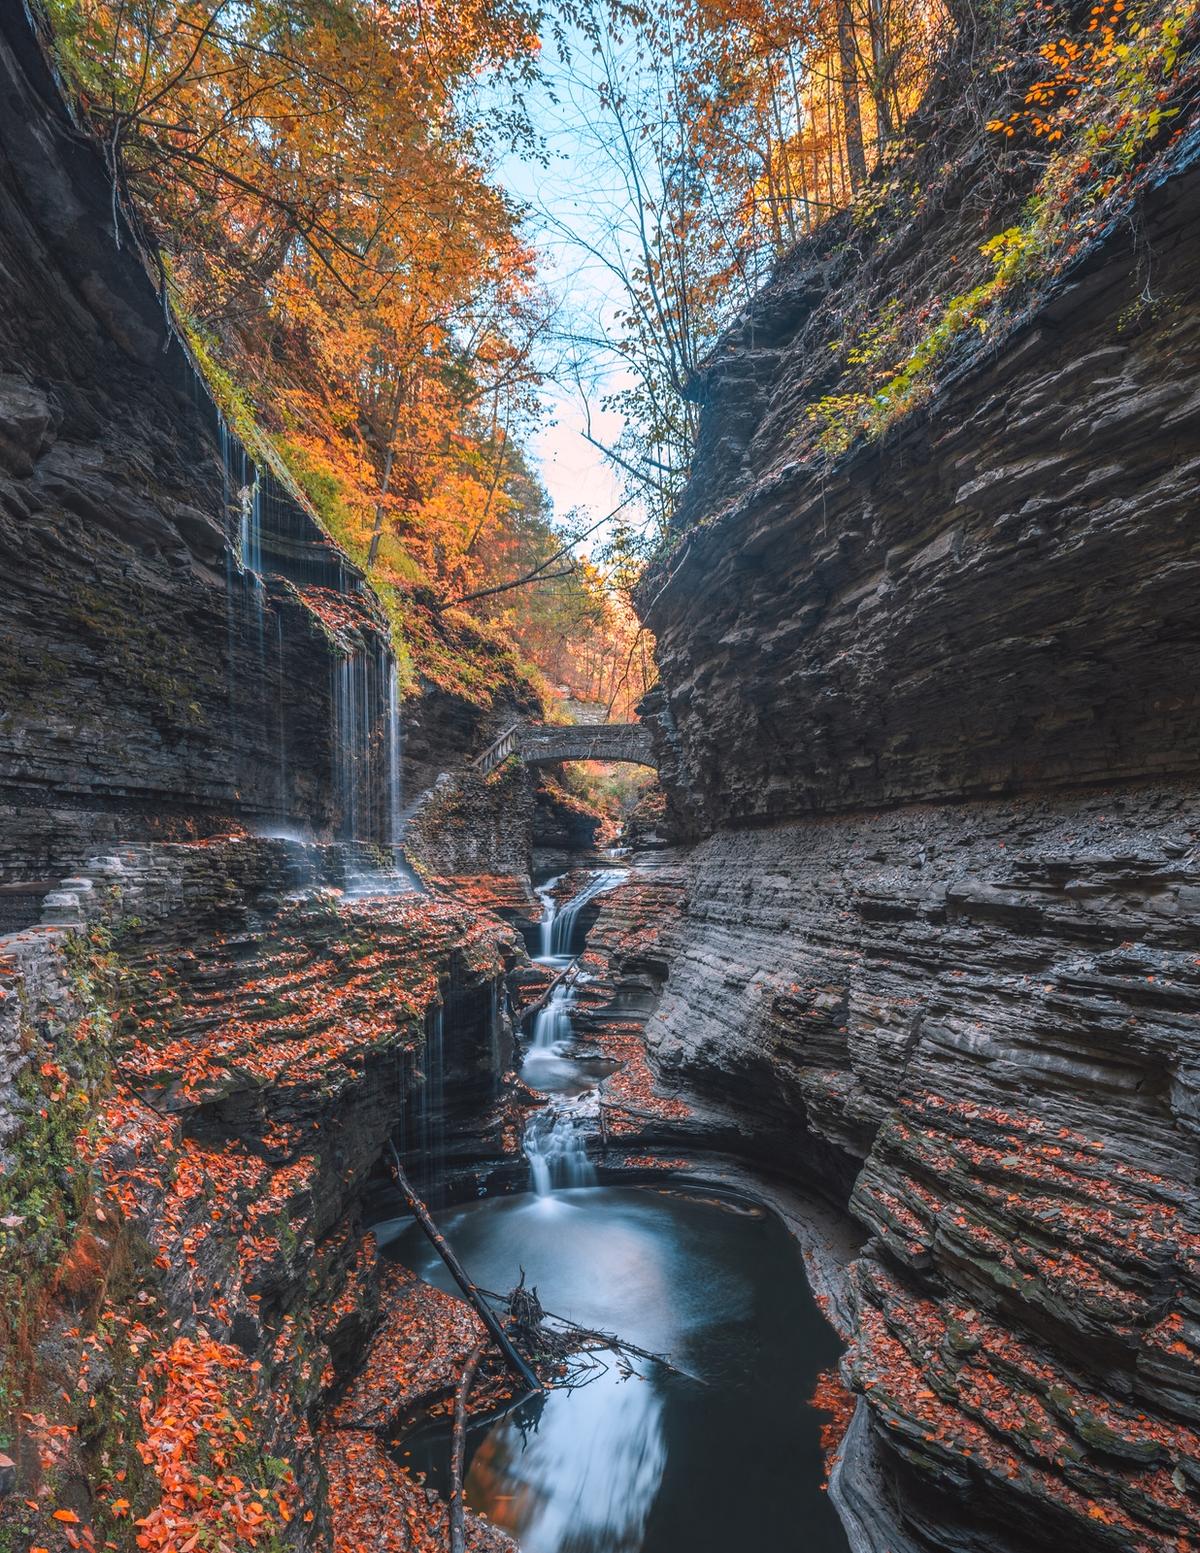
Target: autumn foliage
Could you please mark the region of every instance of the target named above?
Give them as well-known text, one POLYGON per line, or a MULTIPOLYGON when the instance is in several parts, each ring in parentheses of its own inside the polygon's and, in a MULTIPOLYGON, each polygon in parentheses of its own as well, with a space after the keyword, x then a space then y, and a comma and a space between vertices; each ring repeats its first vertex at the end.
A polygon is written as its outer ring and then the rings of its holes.
MULTIPOLYGON (((286 466, 334 537, 373 576, 407 660, 424 669, 429 633, 415 618, 421 609, 448 610, 564 551, 531 586, 535 601, 516 612, 501 594, 474 610, 479 624, 518 634, 524 654, 577 694, 607 697, 637 629, 613 601, 604 578, 580 563, 569 541, 578 528, 557 529, 522 445, 538 415, 539 353, 551 317, 517 207, 491 176, 497 152, 533 139, 519 96, 536 68, 538 13, 522 0, 457 0, 411 8, 367 0, 258 0, 246 5, 223 0, 48 0, 56 50, 84 120, 104 151, 123 204, 210 388, 242 438, 286 466), (592 638, 606 643, 608 662, 598 674, 578 657, 592 638)), ((435 664, 429 678, 479 699, 486 689, 435 664)))

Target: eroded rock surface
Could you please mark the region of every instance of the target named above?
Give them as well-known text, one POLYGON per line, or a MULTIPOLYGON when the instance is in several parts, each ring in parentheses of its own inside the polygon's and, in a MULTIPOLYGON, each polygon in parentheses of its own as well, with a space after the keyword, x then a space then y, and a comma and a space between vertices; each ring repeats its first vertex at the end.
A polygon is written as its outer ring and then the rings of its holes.
MULTIPOLYGON (((498 985, 522 951, 514 933, 494 917, 417 893, 360 900, 341 893, 346 849, 239 839, 122 847, 69 890, 72 920, 0 940, 0 1019, 5 1085, 22 1125, 5 1131, 4 1183, 27 1248, 21 1285, 5 1281, 7 1331, 38 1325, 17 1452, 23 1497, 0 1505, 4 1534, 59 1547, 52 1511, 66 1507, 100 1537, 133 1514, 154 1516, 157 1537, 217 1536, 223 1517, 261 1517, 280 1545, 310 1547, 367 1537, 390 1492, 397 1495, 391 1546, 429 1548, 446 1512, 365 1439, 317 1443, 315 1428, 361 1364, 380 1312, 380 1272, 372 1238, 363 1232, 362 1197, 400 1120, 415 1133, 430 1084, 451 1078, 482 1113, 508 1037, 498 985), (42 1237, 44 1205, 66 1197, 56 1235, 42 1237), (211 1455, 192 1449, 205 1419, 211 1455), (64 1172, 79 1183, 76 1197, 61 1193, 64 1172), (349 1476, 360 1459, 367 1477, 356 1490, 349 1476), (435 1060, 434 1031, 451 1033, 435 1060)), ((454 1358, 476 1338, 466 1307, 433 1292, 436 1364, 405 1352, 396 1395, 369 1410, 370 1377, 330 1429, 371 1430, 399 1403, 444 1397, 454 1358)), ((383 1316, 394 1325, 403 1275, 387 1273, 383 1316)), ((472 1545, 494 1547, 480 1528, 472 1545)))

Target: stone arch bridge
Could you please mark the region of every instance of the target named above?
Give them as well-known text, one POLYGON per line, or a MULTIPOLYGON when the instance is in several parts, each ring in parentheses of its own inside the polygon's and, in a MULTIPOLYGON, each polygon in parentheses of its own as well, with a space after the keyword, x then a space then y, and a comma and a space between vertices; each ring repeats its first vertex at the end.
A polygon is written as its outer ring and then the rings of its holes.
POLYGON ((475 762, 476 769, 486 775, 515 753, 525 764, 534 765, 583 760, 633 763, 652 767, 656 765, 648 730, 643 724, 539 724, 519 722, 510 726, 475 762))

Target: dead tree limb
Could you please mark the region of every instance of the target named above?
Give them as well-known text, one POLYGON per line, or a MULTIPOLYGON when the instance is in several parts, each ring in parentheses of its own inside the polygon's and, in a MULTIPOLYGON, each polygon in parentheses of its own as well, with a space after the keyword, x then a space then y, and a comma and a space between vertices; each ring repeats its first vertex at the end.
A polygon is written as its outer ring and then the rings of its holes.
POLYGON ((531 1392, 541 1392, 542 1386, 533 1370, 517 1350, 492 1309, 468 1275, 449 1244, 438 1230, 425 1204, 415 1193, 404 1170, 394 1143, 389 1143, 394 1176, 410 1210, 465 1297, 473 1307, 490 1335, 500 1349, 508 1365, 531 1392))
MULTIPOLYGON (((586 1327, 542 1307, 534 1289, 531 1294, 536 1305, 538 1321, 544 1320, 553 1323, 562 1330, 553 1336, 566 1340, 567 1345, 556 1357, 564 1357, 573 1349, 584 1351, 597 1348, 610 1350, 619 1355, 632 1356, 658 1365, 672 1373, 694 1381, 700 1378, 676 1367, 664 1354, 648 1350, 629 1342, 618 1335, 586 1327)), ((514 1295, 526 1294, 523 1283, 507 1295, 479 1287, 480 1294, 512 1309, 514 1295)), ((550 1335, 548 1329, 542 1329, 543 1340, 550 1335)))
POLYGON ((536 1000, 520 1012, 519 1020, 523 1024, 545 1007, 556 987, 565 981, 572 982, 577 978, 579 967, 579 957, 577 957, 553 977, 536 1000))
POLYGON ((482 1339, 471 1352, 455 1392, 451 1460, 451 1486, 449 1502, 450 1537, 450 1553, 466 1553, 464 1485, 466 1439, 469 1396, 485 1345, 482 1339))

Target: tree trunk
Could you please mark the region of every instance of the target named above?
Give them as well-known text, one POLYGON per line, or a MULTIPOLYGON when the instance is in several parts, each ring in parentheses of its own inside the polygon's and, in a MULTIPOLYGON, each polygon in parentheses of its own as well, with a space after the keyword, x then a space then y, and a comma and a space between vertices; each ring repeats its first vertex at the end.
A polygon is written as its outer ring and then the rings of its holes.
POLYGON ((854 34, 854 20, 849 0, 840 0, 838 11, 838 35, 844 117, 844 137, 852 192, 856 191, 866 178, 866 165, 861 110, 858 89, 856 52, 854 34))
POLYGON ((374 521, 367 561, 367 570, 370 571, 375 565, 383 529, 384 505, 389 487, 394 455, 394 448, 389 446, 385 460, 385 466, 378 499, 375 508, 374 521))
POLYGON ((877 136, 880 150, 894 137, 895 127, 892 109, 893 85, 893 70, 888 48, 886 16, 883 0, 868 0, 868 21, 873 64, 871 89, 876 112, 877 136))
POLYGON ((482 1340, 471 1352, 455 1393, 451 1462, 451 1483, 449 1503, 450 1538, 450 1553, 466 1553, 464 1483, 467 1413, 470 1392, 485 1345, 482 1340))

